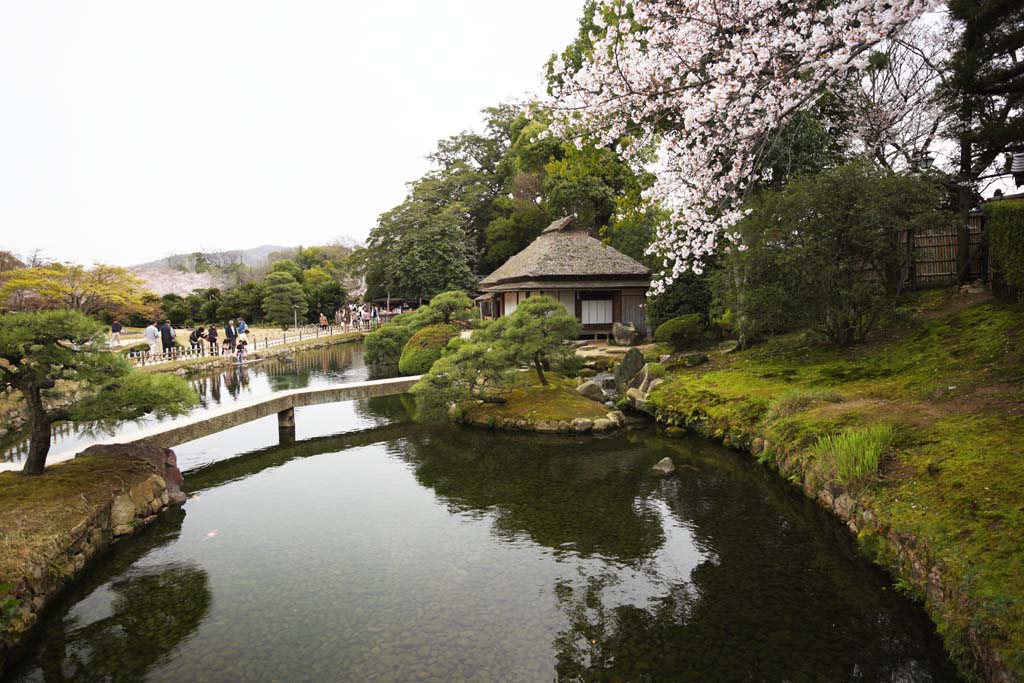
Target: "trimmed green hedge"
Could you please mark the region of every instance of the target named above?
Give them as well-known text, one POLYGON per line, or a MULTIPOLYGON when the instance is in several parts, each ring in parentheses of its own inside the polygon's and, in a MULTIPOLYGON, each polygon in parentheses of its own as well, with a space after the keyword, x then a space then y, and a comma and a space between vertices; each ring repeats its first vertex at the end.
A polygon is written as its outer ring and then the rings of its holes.
POLYGON ((459 334, 459 328, 454 325, 437 324, 424 327, 411 336, 402 351, 398 366, 399 372, 404 375, 416 375, 428 372, 435 361, 441 357, 442 352, 449 340, 459 334))
POLYGON ((988 236, 993 264, 1005 283, 1014 287, 1024 287, 1024 200, 1003 200, 986 203, 984 210, 986 215, 988 236))
POLYGON ((654 340, 659 343, 671 345, 676 351, 694 347, 703 341, 704 335, 703 317, 699 314, 691 314, 669 319, 658 326, 654 334, 654 340))
POLYGON ((399 361, 403 348, 413 333, 409 327, 393 322, 382 326, 366 335, 364 342, 364 361, 370 369, 373 376, 388 376, 397 374, 399 361))

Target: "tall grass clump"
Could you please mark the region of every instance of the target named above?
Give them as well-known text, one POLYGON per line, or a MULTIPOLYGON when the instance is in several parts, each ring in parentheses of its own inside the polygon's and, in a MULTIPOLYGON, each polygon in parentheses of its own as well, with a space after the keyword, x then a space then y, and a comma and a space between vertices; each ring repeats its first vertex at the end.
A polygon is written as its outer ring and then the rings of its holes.
POLYGON ((882 457, 896 442, 896 431, 891 424, 874 424, 866 427, 850 428, 836 434, 819 437, 810 451, 829 473, 833 480, 844 485, 855 485, 863 483, 877 474, 882 457))
POLYGON ((828 389, 800 389, 785 392, 773 401, 767 417, 772 420, 791 416, 806 410, 815 404, 824 402, 839 403, 843 400, 840 394, 834 390, 828 389))

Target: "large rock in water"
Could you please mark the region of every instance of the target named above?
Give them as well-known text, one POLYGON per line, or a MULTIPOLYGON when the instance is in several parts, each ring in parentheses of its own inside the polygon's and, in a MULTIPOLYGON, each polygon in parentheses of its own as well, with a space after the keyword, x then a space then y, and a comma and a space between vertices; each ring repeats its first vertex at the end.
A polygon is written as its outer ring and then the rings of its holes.
POLYGON ((659 476, 668 476, 674 474, 676 469, 671 459, 667 457, 665 457, 652 467, 652 471, 659 476))
POLYGON ((605 393, 601 387, 596 383, 592 381, 586 381, 577 388, 577 392, 583 396, 594 401, 603 403, 606 399, 605 393))
POLYGON ((633 323, 626 323, 614 322, 612 329, 612 334, 615 342, 619 344, 632 346, 638 342, 640 338, 640 334, 633 323))
POLYGON ((171 449, 148 445, 130 444, 98 444, 88 447, 75 457, 129 457, 147 461, 152 467, 155 473, 161 476, 165 482, 169 500, 177 504, 183 504, 187 497, 181 489, 184 479, 177 465, 175 453, 171 449))
POLYGON ((642 353, 637 348, 631 348, 625 355, 617 367, 615 373, 615 383, 618 390, 623 393, 628 386, 630 382, 645 365, 645 361, 642 353))

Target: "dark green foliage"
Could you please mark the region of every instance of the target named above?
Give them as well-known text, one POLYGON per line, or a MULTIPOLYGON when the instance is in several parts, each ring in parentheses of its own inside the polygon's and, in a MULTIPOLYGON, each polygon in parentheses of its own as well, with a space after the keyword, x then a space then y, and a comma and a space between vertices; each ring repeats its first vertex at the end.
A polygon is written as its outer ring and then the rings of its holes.
POLYGON ((986 223, 993 265, 1005 283, 1016 288, 1024 287, 1024 199, 990 202, 985 205, 986 223))
POLYGON ((709 313, 712 297, 707 275, 700 275, 687 271, 680 276, 660 294, 648 298, 646 313, 648 326, 654 330, 669 319, 691 314, 698 314, 706 319, 709 313))
POLYGON ((733 323, 743 343, 788 330, 806 328, 819 332, 836 345, 860 341, 880 323, 894 314, 901 290, 907 251, 900 241, 900 230, 934 227, 953 217, 939 212, 940 194, 925 178, 896 175, 860 160, 817 175, 793 180, 781 190, 764 191, 752 204, 751 213, 736 226, 733 237, 735 244, 711 280, 719 307, 732 313, 733 323))
POLYGON ((487 118, 485 134, 466 132, 438 142, 438 151, 430 158, 438 166, 410 185, 406 201, 380 216, 356 262, 367 283, 369 299, 386 296, 426 299, 445 289, 472 287, 472 276, 491 273, 511 256, 525 248, 552 220, 571 214, 595 234, 608 227, 607 239, 641 255, 650 237, 653 215, 641 192, 653 182, 653 176, 630 165, 610 147, 596 147, 550 136, 546 114, 539 111, 529 118, 514 107, 504 106, 486 110, 487 118))
POLYGON ((364 342, 363 357, 373 376, 390 376, 398 374, 398 363, 405 345, 414 332, 411 328, 396 321, 386 324, 366 335, 364 342))
POLYGON ((448 341, 459 334, 459 327, 449 324, 438 324, 424 327, 412 335, 406 343, 401 353, 398 365, 399 372, 404 375, 416 375, 428 372, 433 364, 440 358, 448 341))
POLYGON ((471 398, 488 401, 500 401, 503 391, 507 389, 517 366, 532 366, 541 385, 548 385, 545 370, 555 368, 570 372, 578 370, 573 347, 563 343, 577 337, 581 328, 579 322, 557 301, 547 296, 536 296, 523 301, 512 315, 498 319, 475 331, 469 342, 452 340, 445 355, 438 360, 414 388, 423 415, 437 416, 444 413, 448 406, 471 398))
POLYGON ((106 350, 105 327, 82 313, 74 311, 49 311, 36 313, 11 313, 0 316, 0 390, 17 391, 22 395, 31 420, 30 450, 23 469, 26 474, 42 474, 50 445, 50 425, 57 421, 86 421, 107 424, 140 417, 150 411, 160 415, 180 414, 196 402, 196 396, 182 379, 174 375, 157 375, 133 370, 127 360, 106 350))
POLYGON ((220 304, 217 309, 217 317, 213 319, 200 319, 199 322, 226 321, 232 319, 245 318, 248 323, 258 322, 263 319, 263 310, 264 288, 261 283, 249 282, 225 291, 221 297, 220 304))
MULTIPOLYGON (((393 321, 367 334, 364 343, 364 360, 375 376, 390 376, 399 373, 399 365, 405 345, 416 332, 428 326, 441 324, 448 327, 450 323, 467 324, 476 318, 477 313, 471 299, 462 291, 448 291, 435 296, 430 303, 408 313, 397 316, 393 321)), ((419 374, 424 371, 406 373, 419 374)))
POLYGON ((467 324, 478 317, 478 312, 472 301, 464 291, 448 291, 439 294, 430 300, 429 304, 417 310, 417 322, 422 324, 439 323, 460 323, 467 324))
POLYGON ((700 345, 704 338, 704 320, 700 314, 694 313, 670 319, 658 326, 654 334, 654 340, 658 343, 667 344, 677 351, 695 347, 700 345))
POLYGON ((268 274, 264 282, 264 297, 263 306, 267 320, 285 327, 293 324, 295 318, 303 319, 307 309, 307 301, 302 286, 285 270, 277 270, 268 274))

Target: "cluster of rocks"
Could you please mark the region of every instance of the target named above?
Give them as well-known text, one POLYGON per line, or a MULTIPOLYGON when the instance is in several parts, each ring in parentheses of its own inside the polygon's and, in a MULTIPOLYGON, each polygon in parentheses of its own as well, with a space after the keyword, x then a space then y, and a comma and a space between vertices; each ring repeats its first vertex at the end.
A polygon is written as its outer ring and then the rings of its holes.
POLYGON ((583 382, 577 389, 578 393, 591 400, 608 404, 609 399, 617 395, 624 397, 630 406, 638 411, 651 413, 652 409, 648 400, 649 393, 664 381, 660 377, 653 376, 643 355, 637 348, 631 348, 625 355, 615 370, 614 376, 610 378, 612 382, 613 391, 609 391, 595 378, 583 382))
POLYGON ((603 418, 592 419, 586 418, 575 418, 571 420, 532 420, 525 418, 493 418, 487 426, 499 429, 556 434, 572 434, 601 433, 613 431, 626 424, 626 417, 621 411, 612 410, 603 418))

